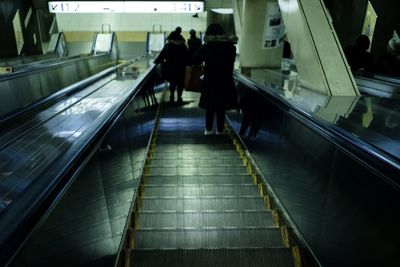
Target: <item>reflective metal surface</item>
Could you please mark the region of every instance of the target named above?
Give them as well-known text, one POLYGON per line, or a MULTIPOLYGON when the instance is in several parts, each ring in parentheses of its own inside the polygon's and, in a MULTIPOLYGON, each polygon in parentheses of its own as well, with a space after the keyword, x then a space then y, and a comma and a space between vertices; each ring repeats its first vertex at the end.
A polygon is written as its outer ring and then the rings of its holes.
POLYGON ((81 80, 100 71, 112 66, 116 62, 111 60, 109 55, 99 55, 101 56, 86 57, 73 60, 71 62, 50 68, 41 68, 36 71, 33 70, 23 75, 13 75, 9 79, 0 81, 0 94, 3 96, 8 96, 0 99, 0 116, 6 114, 40 99, 50 95, 65 87, 81 80))
POLYGON ((325 96, 311 91, 306 88, 299 86, 283 90, 282 86, 285 82, 285 77, 272 74, 267 70, 254 70, 252 74, 252 80, 261 86, 274 93, 282 99, 295 107, 300 109, 308 115, 326 124, 330 127, 335 127, 342 129, 373 146, 393 156, 400 160, 400 99, 396 98, 362 97, 332 96, 325 96), (271 84, 271 76, 274 80, 271 84))
POLYGON ((400 97, 400 81, 394 77, 388 77, 377 75, 370 74, 368 75, 358 74, 354 74, 357 84, 361 92, 365 94, 374 96, 390 98, 396 97, 400 97))
MULTIPOLYGON (((399 192, 393 184, 389 183, 380 175, 351 155, 351 150, 332 143, 327 136, 322 135, 301 119, 293 109, 302 108, 304 115, 321 121, 328 127, 337 127, 350 133, 356 139, 364 140, 393 155, 398 157, 399 127, 397 123, 399 102, 395 99, 335 97, 331 98, 308 94, 302 87, 289 98, 277 85, 275 89, 267 89, 271 94, 288 102, 292 108, 283 108, 277 104, 273 98, 263 97, 258 92, 258 101, 253 102, 255 109, 251 109, 252 123, 247 132, 243 133, 243 139, 250 152, 266 179, 286 210, 286 218, 294 223, 322 266, 395 266, 398 262, 397 256, 400 252, 398 241, 400 234, 397 226, 400 222, 397 213, 400 202, 399 192), (253 126, 255 134, 250 134, 253 126)), ((230 115, 234 126, 239 131, 243 116, 233 111, 230 115)), ((265 84, 260 74, 257 83, 265 84)), ((395 182, 398 177, 391 177, 395 182)))
POLYGON ((52 213, 42 226, 29 240, 25 246, 10 266, 113 266, 119 246, 136 186, 139 181, 146 155, 148 142, 153 125, 157 106, 147 107, 139 95, 131 104, 105 140, 103 145, 80 174, 52 213))
MULTIPOLYGON (((91 141, 93 137, 119 108, 124 103, 135 94, 139 83, 148 75, 152 68, 145 60, 136 64, 140 73, 139 77, 127 76, 121 77, 114 74, 79 92, 41 112, 33 115, 22 125, 2 131, 2 147, 0 153, 0 197, 1 201, 0 222, 0 230, 3 234, 0 239, 3 253, 8 236, 30 210, 34 208, 41 196, 55 185, 59 176, 70 163, 91 141)), ((132 103, 126 114, 135 114, 144 105, 138 100, 132 103)), ((139 133, 143 135, 143 129, 139 128, 139 133)), ((138 146, 143 146, 143 142, 138 146)), ((53 232, 49 237, 53 236, 53 232)))

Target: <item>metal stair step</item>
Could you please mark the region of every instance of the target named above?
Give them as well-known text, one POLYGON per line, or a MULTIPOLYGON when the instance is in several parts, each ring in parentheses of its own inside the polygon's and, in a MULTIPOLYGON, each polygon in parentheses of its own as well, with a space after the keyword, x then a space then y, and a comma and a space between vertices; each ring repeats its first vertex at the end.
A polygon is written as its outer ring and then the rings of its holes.
POLYGON ((182 136, 175 137, 177 136, 171 136, 159 135, 161 136, 157 136, 157 145, 173 144, 178 145, 176 144, 182 145, 180 144, 202 145, 213 145, 211 144, 219 145, 223 144, 232 146, 232 142, 230 139, 226 138, 210 138, 210 136, 190 136, 186 135, 182 136))
POLYGON ((227 227, 273 227, 274 223, 272 218, 271 211, 226 211, 192 212, 141 212, 137 213, 139 223, 137 227, 138 229, 145 228, 188 228, 193 227, 197 228, 204 227, 212 227, 216 228, 227 227))
POLYGON ((218 165, 228 165, 243 166, 243 162, 241 158, 237 157, 233 157, 229 158, 228 157, 214 158, 178 158, 174 157, 172 158, 168 158, 160 159, 162 158, 152 159, 151 164, 151 166, 175 165, 181 166, 190 165, 188 166, 199 165, 209 165, 213 164, 218 165))
POLYGON ((160 144, 159 140, 158 139, 156 143, 157 151, 160 152, 192 152, 190 151, 199 152, 208 152, 212 150, 218 151, 221 150, 232 150, 234 147, 232 143, 228 144, 213 143, 211 144, 178 144, 180 145, 174 144, 160 144))
POLYGON ((248 184, 252 181, 250 175, 196 175, 192 176, 188 175, 187 176, 167 175, 161 176, 163 175, 148 175, 146 179, 146 184, 153 185, 161 185, 176 184, 180 185, 191 184, 191 185, 196 184, 211 184, 215 185, 222 184, 248 184))
POLYGON ((257 267, 264 267, 268 266, 279 267, 294 267, 294 263, 291 250, 290 248, 257 248, 253 249, 249 248, 244 248, 240 249, 198 249, 190 250, 186 249, 166 250, 135 250, 132 252, 133 266, 138 267, 157 267, 161 266, 170 267, 202 267, 206 266, 221 267, 242 267, 246 266, 257 267))
POLYGON ((280 229, 275 227, 256 227, 252 228, 201 228, 187 229, 183 228, 163 229, 154 228, 142 229, 136 229, 134 234, 135 236, 135 248, 142 249, 187 249, 216 248, 247 248, 252 247, 256 248, 265 247, 283 247, 283 244, 280 229))
POLYGON ((234 157, 238 157, 239 159, 239 155, 237 151, 232 149, 226 150, 228 149, 220 150, 212 150, 206 151, 208 150, 196 151, 187 151, 179 152, 173 151, 167 152, 163 152, 157 148, 156 148, 153 154, 152 155, 153 158, 173 158, 171 157, 180 158, 185 158, 189 159, 194 158, 213 158, 234 157))
POLYGON ((181 198, 174 197, 168 198, 155 198, 143 197, 141 209, 144 211, 193 211, 216 210, 265 210, 266 207, 262 198, 253 196, 245 197, 231 196, 233 197, 203 197, 181 198))
POLYGON ((235 175, 240 174, 244 175, 247 174, 247 170, 245 166, 241 165, 242 166, 211 166, 213 165, 207 166, 179 166, 149 166, 148 170, 150 175, 218 175, 222 174, 227 175, 235 175))
POLYGON ((169 186, 167 185, 162 185, 144 186, 143 188, 144 196, 151 197, 157 197, 176 196, 180 197, 189 196, 247 196, 259 196, 259 192, 257 187, 252 184, 245 185, 184 185, 186 186, 178 185, 169 186))

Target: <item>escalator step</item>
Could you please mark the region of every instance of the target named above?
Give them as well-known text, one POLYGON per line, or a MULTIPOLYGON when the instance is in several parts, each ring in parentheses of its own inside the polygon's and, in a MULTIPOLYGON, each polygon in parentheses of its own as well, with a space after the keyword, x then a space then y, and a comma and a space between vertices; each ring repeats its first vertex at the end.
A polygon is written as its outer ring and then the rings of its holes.
POLYGON ((132 252, 133 266, 138 267, 154 267, 158 266, 173 267, 202 267, 206 266, 223 267, 242 267, 246 266, 259 267, 294 267, 294 265, 291 250, 286 248, 264 248, 260 249, 208 249, 186 250, 181 249, 177 250, 136 250, 132 252))
POLYGON ((183 185, 188 184, 192 185, 199 184, 208 184, 212 185, 219 184, 249 184, 251 181, 251 176, 247 175, 207 175, 185 176, 179 176, 169 175, 171 176, 164 175, 166 176, 149 175, 147 180, 147 184, 152 185, 161 185, 174 184, 183 185))
POLYGON ((198 175, 213 175, 217 176, 222 174, 223 175, 236 175, 240 174, 245 175, 247 174, 247 169, 243 166, 231 166, 227 165, 223 166, 178 166, 150 166, 148 169, 150 175, 180 175, 184 176, 191 175, 189 176, 198 175))
POLYGON ((160 144, 159 140, 157 140, 157 152, 161 152, 165 153, 170 152, 205 152, 214 151, 227 150, 231 151, 234 147, 232 143, 228 144, 221 144, 217 143, 211 144, 178 144, 180 145, 174 144, 160 144))
POLYGON ((266 207, 261 197, 240 197, 236 196, 227 198, 219 197, 185 198, 154 198, 142 197, 142 210, 147 211, 194 211, 217 210, 265 210, 266 207))
POLYGON ((139 229, 144 228, 185 228, 194 227, 198 228, 203 227, 212 227, 216 228, 220 227, 270 227, 274 226, 274 221, 273 223, 271 212, 267 211, 227 211, 225 212, 220 211, 216 212, 139 212, 139 229))
POLYGON ((135 229, 135 249, 189 249, 214 248, 249 248, 282 247, 282 239, 280 229, 275 227, 262 227, 244 228, 200 228, 188 229, 184 228, 160 229, 156 228, 140 229, 135 229))
POLYGON ((151 157, 156 158, 182 158, 186 159, 199 158, 215 158, 234 157, 239 158, 238 153, 237 151, 233 149, 227 150, 228 149, 222 150, 210 150, 192 151, 188 151, 174 152, 176 151, 162 152, 157 146, 157 148, 151 157))
POLYGON ((211 138, 208 136, 195 136, 197 137, 189 136, 182 136, 178 137, 174 136, 169 137, 169 136, 162 135, 157 138, 157 144, 162 145, 169 144, 182 145, 180 144, 203 145, 217 145, 215 144, 221 145, 223 144, 232 146, 232 141, 227 138, 221 139, 223 138, 211 138))
POLYGON ((151 164, 151 166, 175 165, 181 166, 190 165, 190 166, 197 165, 209 165, 213 164, 218 165, 226 165, 243 166, 243 164, 242 160, 238 157, 234 157, 230 158, 226 157, 220 158, 178 158, 175 157, 171 158, 166 158, 162 159, 160 158, 156 159, 152 159, 151 164))
POLYGON ((172 186, 144 186, 144 196, 151 197, 157 197, 175 196, 179 197, 190 196, 250 196, 259 196, 259 192, 256 187, 252 184, 246 185, 196 185, 180 186, 176 185, 172 186))

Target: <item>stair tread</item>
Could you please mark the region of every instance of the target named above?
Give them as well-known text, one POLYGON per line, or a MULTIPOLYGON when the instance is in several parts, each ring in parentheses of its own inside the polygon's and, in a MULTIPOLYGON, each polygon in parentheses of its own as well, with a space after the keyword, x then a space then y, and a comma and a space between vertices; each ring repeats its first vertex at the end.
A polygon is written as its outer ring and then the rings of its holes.
POLYGON ((222 248, 226 248, 233 247, 237 248, 256 247, 283 247, 283 244, 280 229, 275 227, 229 228, 206 228, 185 229, 184 228, 178 229, 136 229, 134 233, 136 248, 222 248))
POLYGON ((158 196, 162 197, 173 196, 181 196, 179 197, 188 196, 228 196, 232 195, 241 196, 249 196, 251 195, 256 196, 260 196, 259 193, 258 188, 252 184, 248 185, 213 185, 204 186, 200 184, 199 185, 185 186, 177 185, 173 187, 171 186, 146 186, 148 185, 143 186, 143 196, 152 197, 158 196))
POLYGON ((247 198, 146 198, 142 199, 142 210, 176 210, 180 211, 185 210, 258 210, 266 208, 264 201, 261 197, 249 197, 247 198))
POLYGON ((145 250, 139 249, 132 252, 133 266, 144 267, 168 266, 179 267, 202 267, 206 266, 225 267, 241 267, 245 266, 260 267, 270 266, 279 267, 294 267, 294 263, 292 255, 291 249, 287 248, 244 248, 240 249, 201 249, 191 250, 187 249, 165 250, 145 250))
POLYGON ((244 212, 235 211, 237 212, 181 212, 159 213, 156 212, 152 213, 138 213, 139 217, 139 229, 148 228, 188 228, 192 227, 199 228, 203 227, 207 228, 212 227, 216 228, 231 227, 258 227, 275 226, 272 217, 271 212, 267 211, 244 212))

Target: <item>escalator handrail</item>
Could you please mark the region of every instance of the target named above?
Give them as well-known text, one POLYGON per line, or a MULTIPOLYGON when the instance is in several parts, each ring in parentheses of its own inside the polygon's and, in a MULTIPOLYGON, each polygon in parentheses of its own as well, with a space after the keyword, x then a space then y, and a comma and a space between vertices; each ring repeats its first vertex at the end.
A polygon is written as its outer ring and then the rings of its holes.
POLYGON ((272 102, 302 123, 321 135, 354 159, 355 159, 365 167, 372 171, 391 186, 400 192, 400 181, 395 179, 400 177, 400 163, 398 158, 375 146, 360 139, 355 138, 354 136, 336 126, 328 125, 328 123, 324 123, 311 116, 306 112, 292 105, 286 101, 276 92, 260 85, 254 82, 248 78, 234 71, 234 77, 251 89, 257 92, 264 97, 268 99, 273 99, 272 102))
MULTIPOLYGON (((98 53, 100 54, 85 56, 74 56, 67 58, 63 58, 51 59, 39 62, 42 63, 40 66, 29 68, 29 67, 20 71, 14 72, 7 74, 1 75, 0 78, 0 82, 3 82, 7 80, 13 79, 30 74, 42 71, 48 69, 60 67, 64 65, 68 65, 77 62, 75 61, 79 61, 88 60, 97 57, 101 57, 105 55, 109 55, 106 53, 98 53), (46 61, 53 62, 51 61, 55 61, 57 62, 53 63, 46 64, 46 61)), ((34 63, 30 63, 28 64, 38 65, 40 64, 36 62, 34 63)))
POLYGON ((59 63, 63 62, 67 62, 68 60, 72 60, 82 58, 81 55, 74 55, 76 56, 65 57, 59 58, 61 57, 56 57, 32 62, 15 65, 9 66, 13 68, 13 72, 8 75, 24 72, 22 71, 25 71, 30 70, 44 66, 48 66, 54 62, 59 63))
MULTIPOLYGON (((53 177, 53 182, 48 185, 45 191, 43 191, 35 203, 30 203, 30 208, 27 208, 25 216, 20 221, 15 223, 16 225, 13 231, 7 235, 7 239, 4 244, 0 244, 0 266, 4 263, 9 264, 24 244, 28 238, 44 221, 48 216, 78 175, 82 171, 86 164, 94 154, 106 136, 122 115, 129 105, 136 97, 141 88, 147 81, 155 70, 155 65, 152 65, 143 75, 140 80, 130 94, 125 100, 109 117, 104 120, 93 135, 86 139, 79 141, 79 149, 75 151, 69 151, 61 157, 67 159, 67 163, 61 164, 59 159, 55 165, 46 172, 46 176, 53 177)), ((119 65, 113 68, 115 68, 130 64, 144 57, 143 56, 119 65)))
MULTIPOLYGON (((95 82, 105 76, 114 71, 119 67, 123 66, 124 64, 128 64, 133 62, 127 62, 129 63, 124 63, 111 67, 89 77, 81 81, 68 86, 61 90, 47 97, 40 99, 36 101, 11 112, 0 116, 0 126, 3 126, 13 121, 17 118, 30 113, 45 105, 48 105, 75 92, 80 89, 86 87, 90 84, 95 82)), ((105 54, 100 55, 104 56, 105 54)))
POLYGON ((374 73, 362 71, 354 71, 353 74, 356 77, 362 79, 370 80, 374 80, 378 82, 382 82, 387 83, 394 86, 400 86, 400 77, 392 76, 386 76, 378 73, 374 73))

